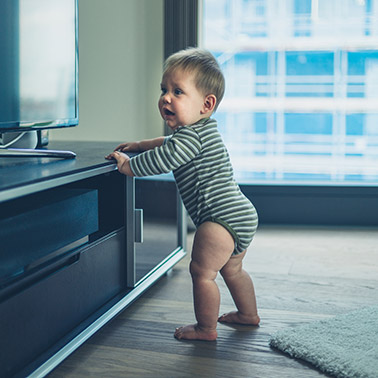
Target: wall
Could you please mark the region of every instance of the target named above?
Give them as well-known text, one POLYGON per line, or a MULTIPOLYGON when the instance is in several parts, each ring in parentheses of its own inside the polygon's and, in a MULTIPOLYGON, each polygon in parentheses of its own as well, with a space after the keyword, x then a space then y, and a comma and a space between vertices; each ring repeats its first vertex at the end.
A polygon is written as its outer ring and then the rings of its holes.
POLYGON ((50 140, 109 141, 126 141, 158 136, 163 133, 163 124, 158 111, 157 102, 159 96, 163 57, 163 0, 79 0, 79 127, 50 131, 50 140))

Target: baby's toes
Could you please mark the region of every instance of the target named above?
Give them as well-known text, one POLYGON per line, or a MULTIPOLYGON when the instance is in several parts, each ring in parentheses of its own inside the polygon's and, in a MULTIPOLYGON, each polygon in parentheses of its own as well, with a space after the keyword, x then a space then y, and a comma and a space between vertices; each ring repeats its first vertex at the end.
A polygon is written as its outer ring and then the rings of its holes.
POLYGON ((182 328, 184 327, 180 327, 175 329, 174 337, 178 339, 181 339, 182 335, 182 328))

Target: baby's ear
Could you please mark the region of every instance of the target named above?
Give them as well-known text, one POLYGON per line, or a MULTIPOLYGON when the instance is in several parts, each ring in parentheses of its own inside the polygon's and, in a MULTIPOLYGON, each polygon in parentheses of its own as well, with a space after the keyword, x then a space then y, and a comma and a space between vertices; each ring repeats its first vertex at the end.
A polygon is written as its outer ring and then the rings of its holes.
POLYGON ((217 101, 216 96, 212 94, 210 94, 206 96, 204 100, 203 111, 200 113, 204 114, 209 112, 213 112, 217 101))

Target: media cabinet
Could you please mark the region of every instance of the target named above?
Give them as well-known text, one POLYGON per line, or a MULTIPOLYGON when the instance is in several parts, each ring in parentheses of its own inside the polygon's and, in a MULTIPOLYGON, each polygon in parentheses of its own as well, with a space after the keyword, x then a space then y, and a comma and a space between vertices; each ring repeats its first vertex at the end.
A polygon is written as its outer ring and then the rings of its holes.
POLYGON ((48 148, 74 151, 78 156, 74 159, 38 158, 0 158, 0 377, 29 376, 44 376, 49 372, 100 328, 129 305, 175 265, 185 254, 186 218, 173 181, 169 178, 135 179, 119 174, 115 163, 104 159, 117 143, 78 142, 74 143, 55 142, 48 148))

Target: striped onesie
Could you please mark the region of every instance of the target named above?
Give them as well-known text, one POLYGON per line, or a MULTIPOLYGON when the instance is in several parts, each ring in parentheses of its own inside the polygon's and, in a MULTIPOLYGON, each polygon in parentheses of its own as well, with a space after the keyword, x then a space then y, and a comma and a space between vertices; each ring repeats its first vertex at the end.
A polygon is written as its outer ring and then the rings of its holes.
POLYGON ((130 159, 130 167, 134 174, 139 177, 173 172, 178 188, 185 206, 196 227, 206 221, 210 221, 218 223, 225 227, 233 236, 235 243, 234 255, 243 252, 250 244, 257 228, 258 220, 257 213, 253 205, 243 194, 233 177, 233 172, 228 153, 217 128, 216 120, 207 118, 193 125, 179 127, 172 135, 167 137, 162 146, 144 152, 130 159))

